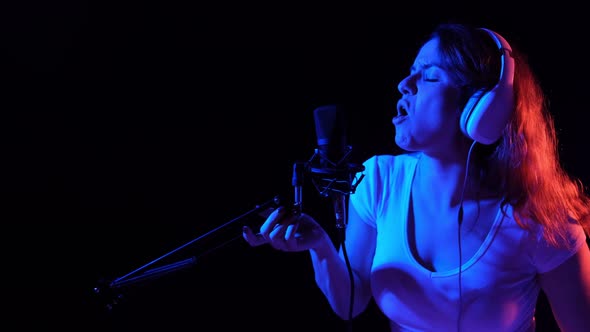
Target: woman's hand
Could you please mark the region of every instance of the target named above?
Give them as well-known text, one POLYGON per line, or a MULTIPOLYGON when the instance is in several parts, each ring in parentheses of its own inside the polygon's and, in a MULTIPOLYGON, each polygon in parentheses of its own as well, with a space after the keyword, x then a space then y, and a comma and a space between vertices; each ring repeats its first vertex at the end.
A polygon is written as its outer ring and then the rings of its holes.
POLYGON ((259 233, 255 233, 249 226, 243 226, 243 238, 252 246, 259 246, 267 243, 277 250, 294 252, 307 250, 315 248, 331 240, 323 228, 310 216, 304 213, 296 214, 288 208, 283 206, 278 208, 270 214, 260 228, 259 233))

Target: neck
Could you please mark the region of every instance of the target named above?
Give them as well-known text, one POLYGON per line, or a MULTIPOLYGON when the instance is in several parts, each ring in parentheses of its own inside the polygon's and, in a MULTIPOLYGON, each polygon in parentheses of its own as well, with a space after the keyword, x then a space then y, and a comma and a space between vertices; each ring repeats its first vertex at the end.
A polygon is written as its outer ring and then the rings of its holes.
POLYGON ((472 181, 465 181, 466 173, 471 179, 473 174, 467 174, 467 158, 452 158, 447 155, 445 158, 438 158, 430 156, 426 154, 422 154, 418 162, 413 189, 421 192, 428 191, 436 193, 437 199, 443 204, 449 206, 455 206, 459 204, 462 198, 465 199, 469 197, 473 197, 475 187, 472 185, 472 181), (465 194, 463 192, 465 186, 465 194))

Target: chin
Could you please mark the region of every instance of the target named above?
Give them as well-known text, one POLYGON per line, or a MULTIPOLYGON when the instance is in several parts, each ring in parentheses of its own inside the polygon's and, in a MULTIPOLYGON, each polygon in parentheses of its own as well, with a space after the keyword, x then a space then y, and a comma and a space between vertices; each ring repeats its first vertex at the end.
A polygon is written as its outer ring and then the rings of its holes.
POLYGON ((395 138, 395 142, 398 147, 404 150, 410 151, 412 150, 411 145, 411 139, 407 136, 400 135, 396 135, 395 138))

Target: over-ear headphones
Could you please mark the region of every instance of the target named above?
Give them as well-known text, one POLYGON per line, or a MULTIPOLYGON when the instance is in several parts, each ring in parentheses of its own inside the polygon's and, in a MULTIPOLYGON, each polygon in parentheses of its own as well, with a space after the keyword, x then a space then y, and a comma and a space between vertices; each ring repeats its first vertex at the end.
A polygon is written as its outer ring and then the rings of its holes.
POLYGON ((477 91, 471 96, 462 112, 460 119, 461 131, 470 138, 482 144, 492 144, 500 138, 504 129, 509 121, 514 108, 514 98, 513 85, 515 62, 512 56, 512 49, 508 42, 499 34, 489 29, 480 28, 488 33, 494 40, 500 52, 501 60, 501 70, 498 82, 491 90, 486 90, 482 89, 477 91))

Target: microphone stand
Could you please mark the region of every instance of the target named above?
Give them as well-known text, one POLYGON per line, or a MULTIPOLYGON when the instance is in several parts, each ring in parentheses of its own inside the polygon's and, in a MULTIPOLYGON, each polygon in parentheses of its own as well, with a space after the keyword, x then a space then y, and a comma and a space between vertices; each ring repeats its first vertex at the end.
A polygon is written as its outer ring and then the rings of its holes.
MULTIPOLYGON (((104 280, 99 281, 99 285, 93 289, 95 294, 106 296, 111 299, 106 306, 109 311, 113 309, 114 305, 118 303, 122 298, 121 294, 114 291, 145 281, 158 278, 164 275, 189 268, 196 264, 196 257, 192 257, 147 270, 151 266, 171 255, 197 242, 202 240, 227 227, 253 214, 265 215, 261 212, 273 206, 277 207, 280 203, 280 197, 276 196, 272 199, 263 203, 235 218, 213 229, 198 237, 191 240, 144 265, 128 273, 109 282, 104 280)), ((209 252, 222 246, 236 239, 236 237, 208 251, 209 252)))

